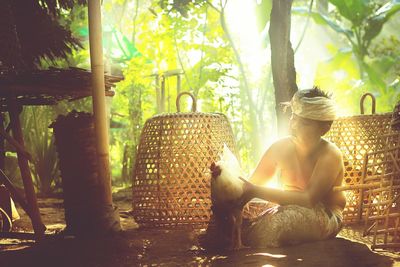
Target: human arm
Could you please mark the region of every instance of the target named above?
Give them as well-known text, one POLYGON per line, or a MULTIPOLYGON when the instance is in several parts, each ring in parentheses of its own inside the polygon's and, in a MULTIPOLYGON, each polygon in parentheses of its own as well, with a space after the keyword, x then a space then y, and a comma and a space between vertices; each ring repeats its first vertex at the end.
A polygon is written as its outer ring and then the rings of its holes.
POLYGON ((331 148, 318 159, 315 166, 307 186, 303 191, 283 191, 271 188, 262 187, 248 183, 245 186, 246 196, 245 198, 249 200, 253 198, 259 198, 282 205, 294 204, 307 207, 312 207, 317 203, 323 200, 327 194, 332 188, 335 181, 343 168, 343 163, 340 151, 331 148))
POLYGON ((256 168, 252 174, 249 178, 249 181, 256 185, 263 185, 271 179, 275 173, 277 168, 277 160, 279 155, 277 154, 278 149, 276 145, 272 145, 264 154, 258 164, 256 168))

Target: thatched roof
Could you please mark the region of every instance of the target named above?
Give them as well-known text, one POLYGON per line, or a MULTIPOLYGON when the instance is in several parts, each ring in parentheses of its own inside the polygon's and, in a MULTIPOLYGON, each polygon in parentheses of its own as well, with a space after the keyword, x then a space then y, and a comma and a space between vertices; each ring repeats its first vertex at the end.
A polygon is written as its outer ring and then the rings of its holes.
MULTIPOLYGON (((71 50, 80 46, 79 41, 71 35, 71 32, 60 25, 57 19, 61 11, 70 9, 75 5, 86 4, 87 0, 0 0, 0 111, 5 111, 7 99, 16 98, 18 103, 22 105, 45 105, 54 104, 61 100, 73 100, 91 95, 91 72, 79 68, 39 70, 38 65, 40 59, 44 58, 52 60, 65 57, 71 50)), ((111 87, 123 78, 119 77, 105 76, 106 86, 106 95, 114 95, 111 87)))
MULTIPOLYGON (((0 110, 4 112, 6 105, 7 99, 17 99, 17 103, 24 105, 48 105, 55 104, 61 100, 74 100, 92 95, 91 71, 76 68, 64 69, 57 69, 53 68, 48 70, 39 70, 28 72, 17 72, 6 70, 0 70, 0 110)), ((122 80, 122 77, 118 77, 105 75, 105 94, 109 96, 113 96, 115 92, 111 89, 116 83, 122 80)))
POLYGON ((87 2, 83 0, 19 0, 0 0, 0 65, 19 70, 23 70, 35 68, 40 58, 46 58, 53 60, 60 57, 64 57, 74 48, 78 48, 80 45, 78 40, 72 36, 70 31, 64 28, 58 23, 57 18, 61 8, 67 9, 71 8, 74 4, 81 4, 87 2))
POLYGON ((76 5, 83 5, 87 4, 87 0, 40 0, 35 2, 40 2, 41 5, 48 10, 48 12, 54 15, 58 15, 61 9, 68 10, 75 6, 76 5))

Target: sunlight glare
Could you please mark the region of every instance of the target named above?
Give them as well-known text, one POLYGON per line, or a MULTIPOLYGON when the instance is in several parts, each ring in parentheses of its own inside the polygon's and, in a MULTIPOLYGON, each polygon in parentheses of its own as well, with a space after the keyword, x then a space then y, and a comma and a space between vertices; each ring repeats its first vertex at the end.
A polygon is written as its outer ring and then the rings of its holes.
POLYGON ((280 189, 282 189, 282 187, 278 180, 278 175, 274 175, 272 179, 271 180, 267 182, 265 186, 269 188, 280 189))
POLYGON ((255 253, 250 255, 255 256, 263 256, 275 258, 286 258, 287 256, 288 255, 278 254, 274 254, 263 252, 259 252, 261 253, 255 253))
POLYGON ((226 8, 226 16, 229 29, 240 51, 243 62, 248 68, 248 74, 252 80, 257 81, 265 75, 263 66, 269 61, 270 57, 266 56, 261 46, 262 42, 261 35, 258 31, 254 11, 255 10, 253 1, 231 0, 226 8))

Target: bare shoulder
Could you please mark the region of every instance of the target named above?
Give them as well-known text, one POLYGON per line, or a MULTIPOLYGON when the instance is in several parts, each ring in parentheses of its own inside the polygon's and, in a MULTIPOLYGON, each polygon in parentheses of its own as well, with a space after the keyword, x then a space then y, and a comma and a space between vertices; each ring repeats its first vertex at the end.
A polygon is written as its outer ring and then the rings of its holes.
POLYGON ((343 159, 342 153, 340 149, 333 143, 327 140, 323 139, 322 139, 324 143, 324 156, 329 160, 333 160, 338 161, 342 163, 343 159))
POLYGON ((293 150, 294 145, 293 144, 290 137, 284 137, 274 142, 270 147, 270 152, 275 155, 283 155, 287 153, 288 151, 293 150))

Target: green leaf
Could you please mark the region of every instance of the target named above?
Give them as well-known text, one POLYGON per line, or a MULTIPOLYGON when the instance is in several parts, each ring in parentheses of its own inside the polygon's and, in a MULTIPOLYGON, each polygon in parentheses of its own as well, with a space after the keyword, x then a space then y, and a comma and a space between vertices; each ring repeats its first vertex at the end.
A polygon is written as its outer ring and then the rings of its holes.
POLYGON ((83 26, 85 27, 80 27, 77 32, 79 33, 77 34, 83 37, 87 37, 89 35, 89 31, 87 26, 83 26))
POLYGON ((343 28, 337 24, 337 23, 325 16, 317 12, 313 12, 309 13, 308 7, 295 7, 293 8, 292 9, 292 14, 304 16, 306 16, 310 15, 314 22, 320 25, 323 25, 328 26, 335 31, 342 34, 346 35, 349 39, 353 36, 353 32, 350 30, 343 28))
POLYGON ((123 34, 122 40, 125 46, 125 47, 128 51, 130 58, 135 57, 133 56, 137 56, 138 52, 138 51, 132 42, 124 35, 123 34))
POLYGON ((373 59, 368 62, 371 67, 375 70, 379 72, 382 76, 386 74, 390 71, 392 67, 396 65, 397 62, 395 58, 388 56, 382 56, 373 59))
POLYGON ((376 37, 381 31, 384 23, 385 21, 380 17, 375 17, 368 19, 365 28, 365 33, 363 37, 364 40, 369 41, 376 37))
POLYGON ((342 16, 352 22, 353 26, 358 26, 362 24, 365 19, 369 16, 372 11, 372 5, 370 5, 370 1, 368 0, 329 0, 329 2, 333 4, 337 9, 341 16, 342 16))
POLYGON ((379 73, 373 68, 367 64, 366 63, 362 63, 363 67, 367 73, 370 81, 373 85, 377 86, 380 90, 380 92, 385 92, 386 88, 386 84, 379 73))
POLYGON ((360 26, 363 22, 366 17, 371 13, 372 9, 372 5, 370 5, 370 1, 368 0, 329 0, 338 10, 340 14, 341 15, 350 21, 351 21, 354 26, 360 26))
POLYGON ((400 7, 400 1, 398 0, 394 0, 394 1, 387 3, 377 10, 374 15, 376 16, 385 15, 387 19, 388 19, 393 15, 399 11, 400 7))
POLYGON ((395 1, 386 4, 376 11, 374 15, 368 19, 366 24, 365 31, 364 40, 370 41, 374 38, 380 33, 382 29, 384 24, 388 21, 390 17, 397 13, 400 9, 400 3, 399 1, 395 1))

